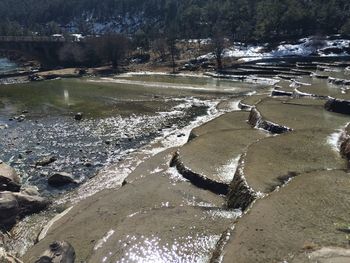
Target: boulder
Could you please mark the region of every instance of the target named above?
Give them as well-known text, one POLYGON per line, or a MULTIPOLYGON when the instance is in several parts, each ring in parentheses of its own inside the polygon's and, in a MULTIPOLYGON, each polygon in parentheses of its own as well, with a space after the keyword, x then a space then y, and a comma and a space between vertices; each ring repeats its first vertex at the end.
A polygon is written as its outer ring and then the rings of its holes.
POLYGON ((49 247, 42 255, 39 259, 34 262, 37 263, 74 263, 75 261, 75 251, 73 247, 70 243, 63 241, 54 241, 49 247))
POLYGON ((59 172, 52 175, 48 180, 48 184, 52 186, 57 187, 66 185, 71 184, 76 184, 78 183, 73 177, 71 174, 63 172, 59 172))
POLYGON ((16 222, 16 219, 19 212, 19 207, 18 203, 16 199, 11 192, 4 192, 0 193, 0 228, 5 228, 13 226, 16 222))
POLYGON ((22 217, 35 213, 39 212, 43 210, 48 206, 50 202, 45 198, 38 195, 30 195, 23 193, 13 193, 13 195, 16 199, 18 203, 19 209, 19 211, 18 216, 22 218, 22 217))
POLYGON ((48 200, 38 195, 28 195, 24 193, 0 192, 0 227, 5 228, 11 228, 16 222, 17 218, 21 218, 25 216, 30 214, 39 212, 44 209, 48 206, 49 202, 48 200))
POLYGON ((14 169, 8 165, 4 163, 0 163, 0 191, 9 191, 18 192, 20 189, 20 178, 14 169))

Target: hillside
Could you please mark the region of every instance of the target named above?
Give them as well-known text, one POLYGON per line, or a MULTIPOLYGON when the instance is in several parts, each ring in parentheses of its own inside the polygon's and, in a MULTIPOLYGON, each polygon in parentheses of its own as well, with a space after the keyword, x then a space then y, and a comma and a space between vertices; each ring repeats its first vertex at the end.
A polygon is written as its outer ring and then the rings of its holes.
POLYGON ((0 7, 0 35, 24 35, 33 34, 48 35, 56 33, 73 32, 87 34, 99 34, 112 31, 132 34, 140 30, 144 31, 150 37, 157 37, 165 32, 169 32, 179 38, 205 38, 219 32, 233 39, 242 41, 261 40, 281 40, 319 34, 325 34, 350 33, 350 2, 346 0, 279 0, 189 0, 105 0, 101 1, 93 0, 0 0, 0 7))

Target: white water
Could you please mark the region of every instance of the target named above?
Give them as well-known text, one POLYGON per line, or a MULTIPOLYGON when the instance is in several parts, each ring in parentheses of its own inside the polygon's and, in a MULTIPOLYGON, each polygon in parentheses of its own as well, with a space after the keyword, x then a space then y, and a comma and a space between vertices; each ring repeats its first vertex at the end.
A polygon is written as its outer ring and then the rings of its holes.
POLYGON ((17 68, 16 64, 12 62, 5 58, 0 58, 0 74, 3 73, 7 73, 16 69, 17 68))
POLYGON ((123 182, 134 170, 138 165, 156 154, 173 147, 179 147, 186 143, 192 129, 213 119, 223 114, 223 112, 219 112, 216 107, 220 100, 212 100, 202 101, 195 98, 188 98, 185 103, 176 107, 175 112, 181 108, 185 109, 194 105, 204 105, 208 106, 207 115, 199 117, 187 126, 181 129, 174 127, 163 130, 163 134, 141 149, 130 149, 124 154, 128 156, 121 162, 105 168, 96 176, 82 185, 75 191, 65 195, 56 201, 57 204, 62 204, 67 202, 76 203, 105 189, 119 188, 123 182), (184 135, 179 137, 179 134, 184 135))

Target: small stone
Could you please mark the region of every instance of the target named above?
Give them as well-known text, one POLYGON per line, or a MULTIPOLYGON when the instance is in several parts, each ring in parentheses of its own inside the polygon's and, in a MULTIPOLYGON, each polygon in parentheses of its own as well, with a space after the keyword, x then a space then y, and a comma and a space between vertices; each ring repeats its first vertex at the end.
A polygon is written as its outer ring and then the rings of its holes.
POLYGON ((76 113, 74 117, 74 119, 78 121, 82 120, 83 116, 83 113, 79 112, 80 113, 76 113))
POLYGON ((39 174, 41 175, 39 176, 44 177, 48 177, 49 173, 48 175, 48 172, 45 171, 39 174))
POLYGON ((26 116, 25 115, 21 115, 17 117, 17 121, 19 122, 23 122, 25 120, 26 116))
POLYGON ((84 165, 86 167, 91 167, 92 165, 92 163, 90 162, 85 162, 84 165))

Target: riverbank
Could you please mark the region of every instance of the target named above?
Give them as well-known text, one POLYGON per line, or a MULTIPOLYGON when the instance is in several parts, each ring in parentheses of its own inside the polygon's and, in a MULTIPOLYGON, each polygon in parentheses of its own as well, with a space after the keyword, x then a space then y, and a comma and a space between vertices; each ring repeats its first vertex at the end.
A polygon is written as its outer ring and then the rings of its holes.
POLYGON ((222 260, 226 262, 277 262, 285 260, 292 262, 315 262, 319 260, 329 260, 334 263, 349 259, 349 250, 346 234, 347 229, 348 183, 347 161, 341 157, 338 146, 342 139, 328 140, 341 127, 342 132, 349 120, 348 116, 329 112, 324 107, 326 100, 285 96, 272 98, 268 92, 249 97, 241 104, 255 106, 251 112, 240 111, 236 108, 192 130, 186 143, 161 152, 145 160, 125 178, 121 188, 102 191, 76 204, 47 231, 47 235, 26 254, 24 259, 30 263, 41 254, 55 240, 67 241, 75 249, 77 261, 97 262, 104 261, 109 262, 138 261, 153 262, 157 260, 161 262, 215 262, 222 260), (339 200, 343 200, 342 205, 335 205, 339 200), (86 233, 86 228, 95 230, 86 233), (254 103, 251 97, 258 98, 254 103))
MULTIPOLYGON (((176 126, 165 129, 163 134, 152 143, 132 153, 125 159, 106 169, 74 191, 59 199, 56 203, 66 208, 74 205, 51 224, 48 217, 39 224, 33 219, 37 234, 42 225, 49 224, 50 228, 44 228, 40 240, 24 257, 25 262, 32 262, 55 240, 69 242, 75 250, 77 261, 97 262, 102 260, 109 261, 159 261, 215 262, 221 258, 230 263, 240 252, 231 256, 231 251, 240 246, 247 252, 238 257, 238 262, 257 262, 276 261, 307 262, 305 257, 326 258, 346 258, 348 248, 344 234, 348 225, 343 206, 333 205, 339 200, 346 200, 347 161, 341 157, 339 146, 347 135, 341 136, 349 119, 345 111, 335 112, 337 103, 324 107, 328 99, 350 100, 346 82, 333 82, 333 78, 348 79, 346 63, 306 63, 259 66, 259 74, 254 67, 248 70, 257 74, 253 76, 240 75, 246 81, 263 78, 274 80, 266 83, 264 87, 252 89, 252 82, 232 82, 234 74, 222 75, 230 80, 215 79, 210 77, 169 76, 165 74, 127 74, 111 78, 91 79, 83 84, 94 83, 98 86, 108 85, 120 89, 125 85, 125 92, 136 88, 133 96, 140 93, 144 96, 145 87, 153 98, 167 94, 197 97, 211 101, 205 115, 180 129, 176 126), (277 252, 266 245, 281 237, 283 246, 277 252), (284 231, 296 227, 302 236, 293 235, 293 242, 289 242, 288 235, 284 231), (303 184, 317 194, 308 195, 308 191, 297 191, 303 184), (300 194, 304 196, 299 200, 313 200, 307 203, 300 201, 293 205, 289 200, 296 200, 300 194), (272 219, 286 224, 276 224, 276 229, 268 226, 272 219), (313 234, 320 227, 327 230, 325 234, 313 234), (258 232, 260 241, 256 242, 250 238, 255 236, 254 230, 258 232), (260 213, 272 216, 267 220, 260 219, 260 213), (279 210, 288 215, 280 219, 279 210), (319 180, 324 187, 316 190, 319 180), (336 185, 330 191, 326 190, 328 185, 336 185), (324 254, 326 250, 332 252, 331 256, 324 254), (316 216, 316 211, 327 211, 316 216), (86 228, 94 230, 87 233, 86 228)), ((31 245, 25 244, 24 251, 31 245)), ((21 226, 28 227, 28 221, 21 226)))

